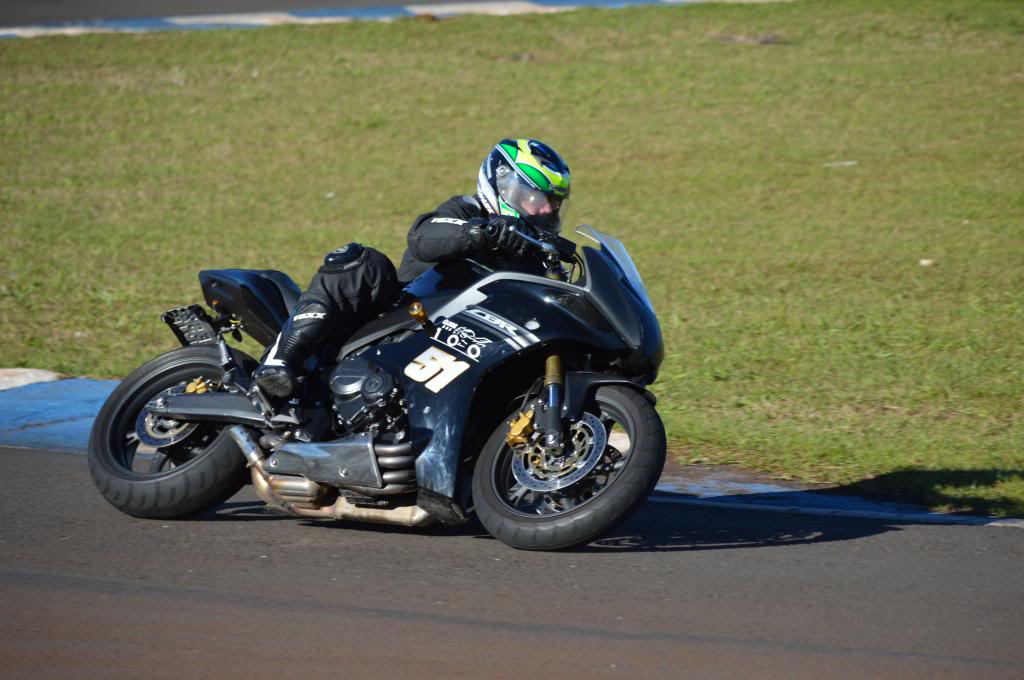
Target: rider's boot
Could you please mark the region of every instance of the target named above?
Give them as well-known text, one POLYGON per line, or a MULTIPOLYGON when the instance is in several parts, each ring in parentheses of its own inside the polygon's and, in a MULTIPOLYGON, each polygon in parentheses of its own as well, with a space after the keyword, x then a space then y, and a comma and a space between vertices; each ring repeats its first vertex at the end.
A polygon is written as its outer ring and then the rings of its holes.
POLYGON ((254 374, 255 382, 264 393, 277 397, 287 397, 294 391, 303 362, 319 345, 327 339, 332 329, 333 321, 330 308, 319 301, 311 300, 298 303, 279 334, 275 343, 254 374))

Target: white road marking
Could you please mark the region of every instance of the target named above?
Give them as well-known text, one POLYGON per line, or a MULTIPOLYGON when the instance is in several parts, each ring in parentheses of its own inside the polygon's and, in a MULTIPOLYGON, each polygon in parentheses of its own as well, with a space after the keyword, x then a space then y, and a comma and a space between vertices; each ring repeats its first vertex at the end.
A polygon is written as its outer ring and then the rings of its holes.
POLYGON ((64 377, 55 372, 42 369, 20 368, 8 368, 6 369, 0 369, 0 390, 10 389, 39 382, 46 382, 55 381, 64 377))

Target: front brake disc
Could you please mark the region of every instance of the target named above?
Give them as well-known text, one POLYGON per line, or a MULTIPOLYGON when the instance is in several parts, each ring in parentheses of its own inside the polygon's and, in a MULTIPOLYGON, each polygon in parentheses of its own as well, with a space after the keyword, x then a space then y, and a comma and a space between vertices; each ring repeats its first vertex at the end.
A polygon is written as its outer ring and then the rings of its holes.
POLYGON ((574 450, 570 457, 574 460, 568 466, 555 468, 544 465, 547 460, 542 447, 525 447, 523 451, 514 453, 512 463, 512 469, 516 480, 530 490, 546 492, 565 488, 577 482, 591 472, 603 456, 607 445, 607 433, 599 418, 586 412, 571 426, 569 441, 574 450), (543 462, 535 462, 538 458, 543 462))

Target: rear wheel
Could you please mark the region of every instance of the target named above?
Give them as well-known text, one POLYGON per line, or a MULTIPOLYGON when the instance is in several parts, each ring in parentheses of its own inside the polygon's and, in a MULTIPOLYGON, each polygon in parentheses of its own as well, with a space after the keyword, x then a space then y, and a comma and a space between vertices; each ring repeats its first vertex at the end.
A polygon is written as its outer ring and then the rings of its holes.
POLYGON ((666 447, 663 425, 652 404, 636 390, 619 386, 600 387, 582 416, 568 427, 564 452, 555 457, 545 453, 542 446, 530 444, 512 447, 507 444, 508 422, 503 423, 488 440, 473 472, 473 502, 482 525, 496 538, 516 548, 535 550, 558 550, 588 543, 627 518, 642 504, 653 489, 664 467, 666 447))
POLYGON ((135 517, 169 519, 189 517, 219 505, 240 490, 247 480, 247 470, 244 458, 233 441, 222 430, 222 426, 203 423, 185 423, 154 416, 145 409, 146 404, 159 397, 183 392, 219 389, 223 372, 216 347, 193 346, 178 349, 154 359, 127 376, 105 402, 92 428, 88 454, 89 468, 97 487, 106 500, 119 510, 135 517))

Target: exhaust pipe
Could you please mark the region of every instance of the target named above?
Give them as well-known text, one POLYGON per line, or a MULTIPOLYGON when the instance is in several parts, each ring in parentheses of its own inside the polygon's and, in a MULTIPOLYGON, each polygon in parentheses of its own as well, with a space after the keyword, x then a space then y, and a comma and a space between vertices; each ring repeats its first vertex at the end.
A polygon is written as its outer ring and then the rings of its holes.
POLYGON ((244 427, 240 425, 233 425, 225 430, 238 446, 246 460, 249 467, 259 467, 259 465, 265 457, 265 453, 244 427))
MULTIPOLYGON (((417 505, 382 508, 359 507, 340 495, 332 505, 316 506, 317 502, 328 495, 329 487, 296 475, 274 475, 265 471, 262 464, 266 454, 243 426, 236 425, 225 429, 228 434, 238 446, 250 467, 254 486, 257 493, 270 507, 301 517, 338 520, 347 519, 355 521, 389 524, 410 527, 424 526, 433 523, 433 517, 417 505)), ((390 454, 403 454, 408 452, 403 445, 388 445, 390 454)))

